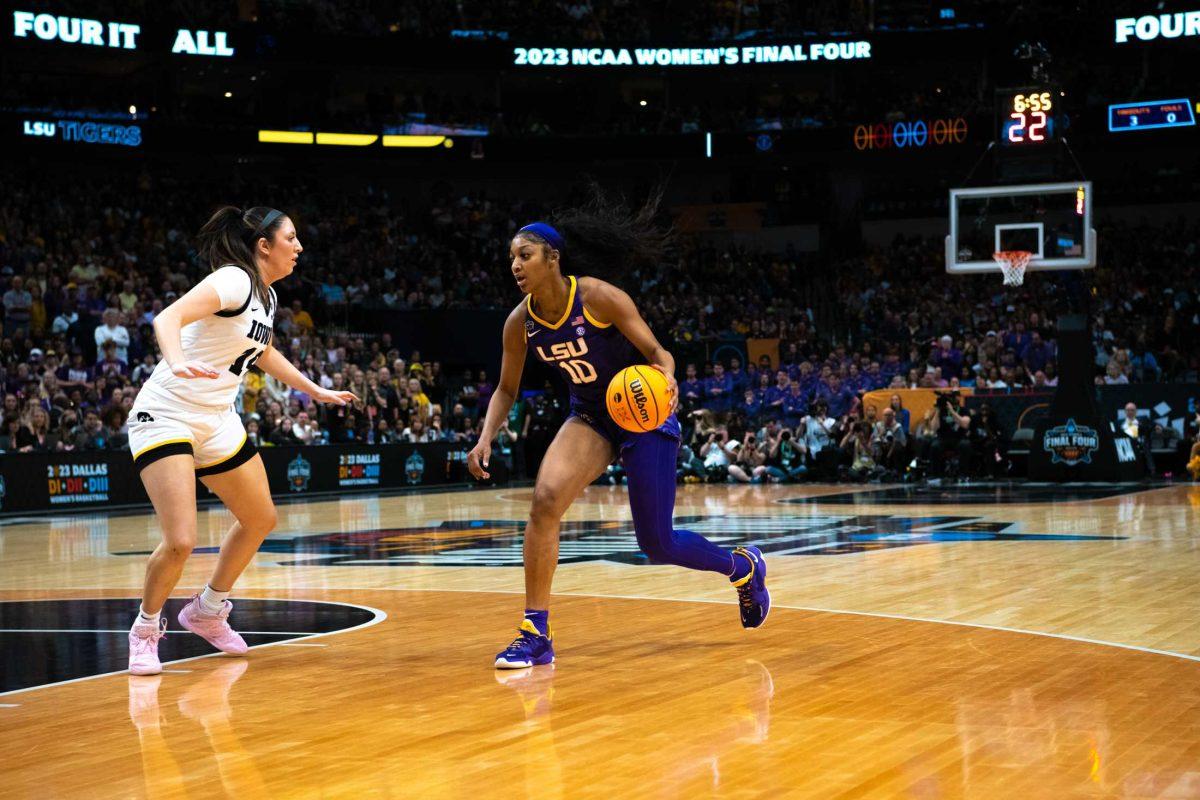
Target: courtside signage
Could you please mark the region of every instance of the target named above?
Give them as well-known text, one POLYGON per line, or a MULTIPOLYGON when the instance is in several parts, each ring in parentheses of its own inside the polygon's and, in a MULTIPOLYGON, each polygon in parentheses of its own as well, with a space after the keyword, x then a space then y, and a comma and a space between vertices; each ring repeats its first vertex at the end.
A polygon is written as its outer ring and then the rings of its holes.
POLYGON ((830 61, 861 60, 871 59, 871 43, 866 41, 842 41, 799 44, 748 46, 727 46, 700 48, 609 48, 513 47, 513 65, 535 67, 595 67, 618 66, 669 67, 696 67, 830 61))

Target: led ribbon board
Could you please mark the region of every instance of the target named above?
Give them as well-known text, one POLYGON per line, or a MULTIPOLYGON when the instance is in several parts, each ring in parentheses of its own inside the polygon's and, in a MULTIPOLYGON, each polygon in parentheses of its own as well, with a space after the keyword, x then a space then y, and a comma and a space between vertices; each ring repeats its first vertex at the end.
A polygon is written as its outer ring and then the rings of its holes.
POLYGON ((622 66, 661 67, 696 67, 830 61, 863 60, 872 58, 871 43, 867 41, 832 41, 775 45, 722 46, 698 48, 662 47, 609 48, 514 47, 512 65, 526 67, 593 67, 622 66))

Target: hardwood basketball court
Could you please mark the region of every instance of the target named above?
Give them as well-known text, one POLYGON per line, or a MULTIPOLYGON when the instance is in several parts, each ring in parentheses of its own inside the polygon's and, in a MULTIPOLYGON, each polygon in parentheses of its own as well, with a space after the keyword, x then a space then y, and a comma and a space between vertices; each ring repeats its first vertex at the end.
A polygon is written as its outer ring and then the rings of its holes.
MULTIPOLYGON (((124 674, 125 636, 158 527, 148 514, 29 518, 0 526, 0 632, 4 669, 0 698, 0 786, 5 797, 821 797, 1200 797, 1200 486, 1016 485, 916 489, 830 486, 680 487, 677 523, 725 543, 753 541, 769 555, 774 607, 762 630, 741 629, 733 591, 717 576, 646 564, 636 552, 623 488, 591 488, 567 515, 553 608, 558 664, 514 673, 495 672, 491 660, 513 635, 521 608, 520 534, 531 491, 520 488, 341 499, 280 505, 280 524, 235 591, 234 622, 254 647, 245 659, 217 655, 171 620, 162 676, 138 679, 124 674)), ((200 539, 180 587, 200 587, 231 518, 218 507, 200 511, 200 539)))

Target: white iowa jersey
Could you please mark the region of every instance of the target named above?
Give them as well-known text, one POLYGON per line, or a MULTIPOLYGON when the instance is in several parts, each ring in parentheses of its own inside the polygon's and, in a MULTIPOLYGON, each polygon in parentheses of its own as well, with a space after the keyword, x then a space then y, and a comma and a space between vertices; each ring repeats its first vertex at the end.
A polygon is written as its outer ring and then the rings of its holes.
POLYGON ((268 288, 269 299, 265 304, 259 297, 252 297, 251 279, 246 272, 235 266, 224 266, 207 276, 200 284, 214 287, 221 299, 221 311, 184 326, 180 332, 184 359, 204 361, 220 374, 217 378, 179 378, 173 374, 165 360, 159 362, 145 385, 156 394, 165 395, 167 399, 215 409, 228 408, 234 402, 243 376, 271 343, 276 297, 274 290, 268 288))

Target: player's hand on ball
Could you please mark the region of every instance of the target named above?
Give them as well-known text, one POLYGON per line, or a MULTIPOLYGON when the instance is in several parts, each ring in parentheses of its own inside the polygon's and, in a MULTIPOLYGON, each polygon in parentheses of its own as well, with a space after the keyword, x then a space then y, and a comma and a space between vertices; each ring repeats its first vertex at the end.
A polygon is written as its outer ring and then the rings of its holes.
POLYGON ((342 406, 352 403, 358 402, 358 398, 351 392, 347 391, 334 391, 326 389, 322 389, 313 396, 315 400, 322 403, 331 404, 342 406))
POLYGON ((480 440, 470 452, 467 459, 469 472, 477 479, 489 479, 491 474, 486 471, 490 460, 491 450, 490 443, 480 440))
POLYGON ((219 373, 210 365, 202 361, 196 360, 188 360, 171 366, 171 371, 176 377, 188 379, 197 378, 205 378, 214 379, 218 377, 219 373))
POLYGON ((671 374, 665 371, 662 367, 652 364, 651 367, 663 374, 667 380, 670 397, 670 403, 667 415, 675 413, 678 405, 678 386, 676 378, 671 374))

